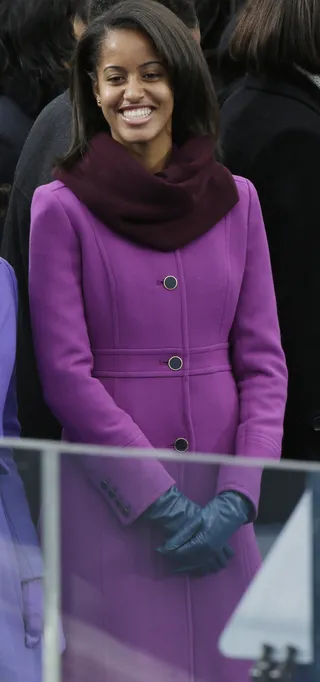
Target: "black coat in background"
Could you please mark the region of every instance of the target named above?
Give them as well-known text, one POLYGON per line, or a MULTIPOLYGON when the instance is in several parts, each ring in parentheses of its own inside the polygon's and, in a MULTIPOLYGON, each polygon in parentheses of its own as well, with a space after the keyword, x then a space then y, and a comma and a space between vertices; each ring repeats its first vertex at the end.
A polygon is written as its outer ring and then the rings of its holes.
MULTIPOLYGON (((4 185, 12 185, 16 166, 23 146, 33 123, 33 119, 25 113, 15 101, 5 95, 0 95, 0 186, 1 194, 4 185)), ((1 203, 0 224, 0 245, 1 243, 6 205, 6 195, 8 194, 3 192, 3 199, 1 203)))
MULTIPOLYGON (((289 370, 289 384, 283 446, 283 457, 292 459, 320 461, 320 205, 320 90, 307 76, 297 71, 284 80, 274 78, 248 76, 222 107, 222 120, 224 163, 232 172, 249 178, 256 186, 262 207, 270 249, 278 306, 283 345, 289 370)), ((275 500, 282 487, 288 488, 289 478, 278 474, 273 480, 278 482, 273 491, 275 500)), ((291 492, 302 487, 301 479, 290 477, 291 492)))
POLYGON ((46 105, 61 93, 61 84, 54 81, 46 83, 42 82, 37 84, 37 80, 23 73, 12 64, 5 73, 1 73, 0 94, 0 246, 1 244, 5 213, 10 195, 9 191, 4 192, 4 184, 11 188, 14 178, 15 170, 23 147, 34 121, 46 105))
MULTIPOLYGON (((17 350, 17 389, 19 414, 22 436, 26 438, 57 440, 61 438, 61 428, 45 404, 38 375, 33 346, 29 308, 28 283, 30 224, 30 211, 33 194, 36 188, 53 180, 52 171, 56 158, 66 153, 70 142, 71 132, 71 109, 68 91, 50 103, 42 112, 34 124, 24 147, 17 167, 5 223, 1 254, 14 267, 17 278, 19 293, 19 304, 17 350)), ((19 470, 25 485, 29 503, 34 521, 38 517, 40 497, 38 457, 20 451, 17 455, 19 470)))

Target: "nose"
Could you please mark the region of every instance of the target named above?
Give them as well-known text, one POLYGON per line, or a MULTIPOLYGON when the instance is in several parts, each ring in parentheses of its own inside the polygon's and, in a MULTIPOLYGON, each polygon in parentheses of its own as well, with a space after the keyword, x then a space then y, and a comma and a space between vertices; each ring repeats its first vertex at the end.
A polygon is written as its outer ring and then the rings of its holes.
POLYGON ((125 93, 125 98, 128 102, 133 103, 140 102, 144 95, 143 84, 140 78, 136 76, 130 76, 127 81, 125 93))

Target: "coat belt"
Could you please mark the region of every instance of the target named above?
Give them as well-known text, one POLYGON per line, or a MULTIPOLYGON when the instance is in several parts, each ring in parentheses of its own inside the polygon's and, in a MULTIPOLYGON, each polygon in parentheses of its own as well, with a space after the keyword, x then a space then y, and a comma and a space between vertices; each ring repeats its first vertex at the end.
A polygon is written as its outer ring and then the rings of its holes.
POLYGON ((92 375, 98 378, 111 377, 127 378, 132 377, 178 377, 190 375, 206 374, 231 370, 230 351, 228 344, 218 344, 213 346, 191 349, 174 348, 164 349, 105 349, 93 351, 93 366, 92 375), (179 366, 179 362, 175 360, 171 362, 172 358, 180 358, 182 362, 181 368, 173 370, 170 366, 179 366))

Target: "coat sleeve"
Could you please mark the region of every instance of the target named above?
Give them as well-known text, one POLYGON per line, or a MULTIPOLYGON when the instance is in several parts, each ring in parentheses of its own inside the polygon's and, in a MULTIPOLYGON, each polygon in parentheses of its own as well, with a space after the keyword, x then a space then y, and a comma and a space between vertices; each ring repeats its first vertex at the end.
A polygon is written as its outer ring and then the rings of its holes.
MULTIPOLYGON (((17 556, 21 580, 23 581, 41 577, 43 573, 43 565, 36 532, 31 519, 23 484, 17 470, 11 450, 2 448, 0 452, 2 471, 0 475, 0 496, 15 548, 17 556)), ((0 398, 1 402, 2 426, 4 436, 18 438, 20 434, 20 428, 17 415, 17 408, 14 365, 17 304, 17 291, 15 278, 12 270, 8 264, 0 259, 1 287, 0 324, 1 335, 0 354, 1 394, 0 398)))
MULTIPOLYGON (((82 292, 80 243, 66 212, 56 193, 45 186, 36 191, 32 206, 30 254, 30 302, 32 326, 37 360, 45 398, 48 404, 72 441, 97 445, 142 448, 152 448, 151 444, 129 414, 120 409, 99 381, 92 376, 93 361, 86 323, 82 292)), ((162 494, 175 483, 157 459, 99 458, 87 456, 79 458, 89 479, 124 524, 131 523, 162 494)))
MULTIPOLYGON (((231 334, 232 361, 239 394, 240 414, 236 438, 235 455, 250 457, 278 459, 281 454, 284 415, 287 389, 287 371, 281 343, 274 288, 268 246, 259 201, 254 187, 248 181, 249 193, 249 201, 246 262, 236 313, 231 334)), ((254 467, 225 466, 221 468, 218 483, 218 493, 228 490, 235 490, 249 498, 257 511, 260 491, 261 469, 254 467)))
MULTIPOLYGON (((0 435, 7 435, 6 430, 6 423, 9 418, 8 413, 8 398, 9 390, 12 385, 12 376, 14 372, 15 354, 17 302, 16 284, 12 268, 2 259, 0 259, 0 289, 1 293, 0 304, 0 420, 0 435)), ((0 448, 0 473, 9 472, 11 464, 12 458, 5 449, 0 448)), ((19 427, 16 415, 12 415, 12 424, 14 435, 19 436, 19 427)))

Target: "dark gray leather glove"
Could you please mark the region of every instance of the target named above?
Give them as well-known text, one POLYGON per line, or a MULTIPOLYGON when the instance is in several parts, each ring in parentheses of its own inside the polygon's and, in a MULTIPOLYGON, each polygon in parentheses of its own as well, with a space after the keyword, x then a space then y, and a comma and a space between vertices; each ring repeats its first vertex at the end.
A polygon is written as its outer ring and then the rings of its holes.
POLYGON ((171 537, 180 531, 188 521, 188 536, 190 537, 201 527, 202 521, 202 510, 200 506, 190 500, 179 491, 176 486, 173 486, 163 494, 144 512, 143 517, 146 518, 164 531, 166 537, 171 537))
MULTIPOLYGON (((192 541, 192 538, 198 534, 203 526, 203 509, 198 505, 190 500, 179 491, 176 486, 174 486, 156 500, 146 511, 143 516, 154 523, 164 531, 165 537, 169 539, 173 537, 173 542, 182 534, 185 542, 192 541)), ((179 557, 172 556, 175 573, 186 572, 196 576, 200 576, 210 573, 216 573, 227 566, 227 562, 235 555, 229 545, 210 552, 210 557, 206 556, 204 561, 198 561, 198 559, 186 562, 183 557, 181 562, 179 557)), ((159 548, 160 553, 167 554, 159 548)))
POLYGON ((252 506, 249 500, 235 492, 229 491, 216 496, 206 507, 201 510, 202 523, 197 531, 188 518, 178 532, 173 537, 169 538, 163 546, 158 549, 160 553, 176 562, 179 562, 185 571, 193 570, 196 566, 201 567, 210 565, 210 561, 215 557, 215 553, 225 547, 234 533, 243 525, 247 523, 252 515, 252 506))

